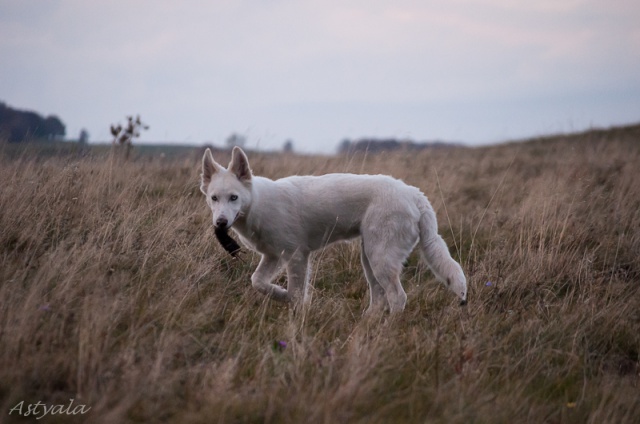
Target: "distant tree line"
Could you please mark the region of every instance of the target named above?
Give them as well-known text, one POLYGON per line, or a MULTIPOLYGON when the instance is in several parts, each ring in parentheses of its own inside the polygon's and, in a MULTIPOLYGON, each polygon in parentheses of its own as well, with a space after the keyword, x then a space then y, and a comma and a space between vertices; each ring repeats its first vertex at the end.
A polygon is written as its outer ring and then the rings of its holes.
POLYGON ((62 121, 57 117, 52 115, 47 117, 44 117, 34 112, 17 110, 10 107, 0 101, 0 140, 5 140, 9 142, 19 142, 35 140, 54 140, 63 138, 66 130, 62 121))
POLYGON ((411 140, 400 140, 391 138, 387 139, 365 138, 353 141, 348 139, 343 140, 338 147, 338 153, 342 154, 360 152, 367 152, 376 153, 374 152, 401 150, 413 151, 417 151, 429 148, 447 148, 459 146, 461 144, 438 141, 428 142, 415 142, 411 140))

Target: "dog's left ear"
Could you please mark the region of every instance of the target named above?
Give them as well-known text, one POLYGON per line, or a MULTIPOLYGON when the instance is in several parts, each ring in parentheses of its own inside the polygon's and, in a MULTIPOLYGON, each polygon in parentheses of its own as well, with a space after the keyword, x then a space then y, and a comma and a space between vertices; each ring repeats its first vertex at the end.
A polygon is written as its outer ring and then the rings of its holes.
POLYGON ((202 166, 201 183, 200 188, 203 193, 207 196, 207 190, 208 186, 211 181, 213 175, 221 170, 221 166, 216 163, 209 148, 207 148, 204 154, 202 161, 202 166))
POLYGON ((248 158, 241 148, 237 147, 233 147, 231 160, 227 169, 234 174, 241 182, 246 183, 251 182, 252 172, 249 166, 248 158))

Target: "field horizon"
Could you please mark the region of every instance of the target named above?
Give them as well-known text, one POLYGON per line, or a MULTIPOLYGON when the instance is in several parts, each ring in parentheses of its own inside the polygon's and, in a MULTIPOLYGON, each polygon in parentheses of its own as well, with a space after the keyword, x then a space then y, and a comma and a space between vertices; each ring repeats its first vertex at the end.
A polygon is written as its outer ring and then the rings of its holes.
MULTIPOLYGON (((215 241, 209 210, 199 189, 201 147, 170 155, 142 154, 130 162, 109 149, 81 151, 0 146, 0 297, 0 422, 30 422, 50 410, 40 421, 55 423, 212 423, 426 423, 634 423, 640 416, 640 125, 482 147, 330 156, 248 153, 254 174, 269 177, 336 172, 391 175, 421 189, 435 207, 442 236, 469 279, 469 304, 463 308, 412 253, 401 278, 409 299, 404 313, 364 317, 369 290, 360 266, 359 242, 334 244, 314 255, 311 305, 298 313, 255 292, 249 281, 259 257, 246 250, 242 260, 233 260, 215 241), (87 412, 69 413, 80 404, 87 412), (26 417, 28 406, 42 404, 26 417)), ((227 164, 229 152, 217 152, 216 161, 227 164)))

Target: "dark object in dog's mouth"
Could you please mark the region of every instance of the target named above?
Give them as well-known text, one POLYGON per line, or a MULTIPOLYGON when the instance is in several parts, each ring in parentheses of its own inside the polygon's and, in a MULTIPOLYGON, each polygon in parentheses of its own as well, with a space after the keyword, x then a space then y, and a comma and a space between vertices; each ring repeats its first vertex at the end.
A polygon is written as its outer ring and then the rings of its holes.
POLYGON ((215 234, 217 239, 221 245, 231 256, 235 258, 240 252, 241 248, 239 244, 228 234, 228 227, 215 227, 215 234))

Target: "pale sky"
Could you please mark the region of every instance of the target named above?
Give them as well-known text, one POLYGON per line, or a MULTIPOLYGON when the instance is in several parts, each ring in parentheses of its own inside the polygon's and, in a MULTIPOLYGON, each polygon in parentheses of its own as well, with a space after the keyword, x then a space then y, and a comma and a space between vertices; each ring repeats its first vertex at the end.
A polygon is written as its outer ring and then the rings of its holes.
POLYGON ((504 0, 353 0, 244 0, 174 1, 0 0, 0 100, 15 108, 58 115, 66 125, 68 138, 76 138, 81 128, 89 130, 91 142, 110 141, 109 124, 125 121, 125 115, 140 114, 151 129, 143 133, 139 142, 223 143, 232 132, 244 135, 250 148, 278 149, 290 138, 298 151, 331 153, 344 138, 385 137, 455 141, 476 145, 540 135, 640 122, 640 0, 538 0, 529 2, 504 0))

